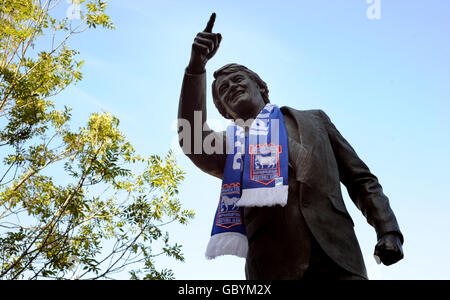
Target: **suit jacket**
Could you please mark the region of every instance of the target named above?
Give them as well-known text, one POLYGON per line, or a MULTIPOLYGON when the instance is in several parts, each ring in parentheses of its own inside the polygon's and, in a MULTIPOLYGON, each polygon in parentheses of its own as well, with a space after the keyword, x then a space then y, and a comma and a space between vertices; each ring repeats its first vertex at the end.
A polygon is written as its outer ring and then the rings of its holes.
POLYGON ((295 279, 301 277, 306 268, 310 250, 308 234, 312 235, 327 255, 340 266, 350 272, 366 278, 367 274, 359 245, 353 228, 354 224, 345 206, 340 189, 340 181, 345 185, 352 200, 362 212, 370 225, 374 226, 378 238, 389 231, 398 233, 403 243, 403 238, 394 214, 390 207, 388 198, 384 194, 377 179, 331 122, 327 115, 321 110, 300 111, 289 107, 281 107, 282 114, 295 120, 297 137, 289 137, 289 162, 293 170, 288 176, 296 176, 290 179, 288 204, 284 207, 245 208, 245 220, 249 244, 249 252, 246 264, 246 274, 248 279, 295 279))

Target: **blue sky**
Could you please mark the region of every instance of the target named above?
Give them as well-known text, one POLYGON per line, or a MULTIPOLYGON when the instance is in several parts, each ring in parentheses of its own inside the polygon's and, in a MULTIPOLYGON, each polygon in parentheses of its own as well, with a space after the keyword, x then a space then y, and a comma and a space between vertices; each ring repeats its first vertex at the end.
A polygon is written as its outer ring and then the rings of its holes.
MULTIPOLYGON (((343 190, 346 205, 355 222, 355 229, 363 252, 370 279, 449 279, 450 260, 447 256, 450 251, 450 193, 449 189, 450 149, 449 133, 450 127, 450 22, 448 16, 450 1, 381 0, 380 20, 370 20, 365 13, 370 5, 365 0, 265 1, 116 1, 110 2, 108 11, 116 26, 116 30, 93 30, 76 37, 70 43, 86 61, 83 81, 59 95, 56 101, 63 101, 72 107, 75 124, 84 124, 90 112, 105 110, 116 115, 121 121, 120 126, 139 152, 145 155, 167 153, 176 137, 175 126, 179 96, 184 70, 189 60, 191 44, 196 34, 204 28, 212 11, 218 14, 213 31, 223 35, 221 48, 207 66, 208 86, 208 115, 211 125, 218 130, 225 129, 226 123, 213 106, 210 87, 213 71, 230 62, 240 63, 257 72, 268 84, 270 101, 280 106, 286 105, 299 109, 323 109, 379 179, 390 201, 405 237, 405 259, 390 267, 376 265, 372 256, 377 235, 343 190)), ((244 259, 224 256, 210 262, 204 256, 218 199, 220 181, 199 171, 183 154, 176 156, 187 176, 180 190, 180 199, 185 207, 196 210, 196 218, 187 226, 170 227, 172 240, 182 243, 186 262, 180 263, 163 258, 156 261, 162 266, 168 265, 174 270, 177 279, 244 279, 244 259)))

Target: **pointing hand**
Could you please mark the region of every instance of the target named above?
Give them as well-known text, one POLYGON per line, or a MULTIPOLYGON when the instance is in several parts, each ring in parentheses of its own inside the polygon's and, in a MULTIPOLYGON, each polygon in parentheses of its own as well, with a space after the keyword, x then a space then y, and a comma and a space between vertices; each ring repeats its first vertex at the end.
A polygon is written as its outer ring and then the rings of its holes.
POLYGON ((199 74, 204 72, 206 64, 216 53, 222 39, 221 33, 212 33, 212 29, 217 15, 213 13, 210 18, 204 30, 197 34, 192 45, 191 58, 188 67, 188 72, 194 74, 199 74))

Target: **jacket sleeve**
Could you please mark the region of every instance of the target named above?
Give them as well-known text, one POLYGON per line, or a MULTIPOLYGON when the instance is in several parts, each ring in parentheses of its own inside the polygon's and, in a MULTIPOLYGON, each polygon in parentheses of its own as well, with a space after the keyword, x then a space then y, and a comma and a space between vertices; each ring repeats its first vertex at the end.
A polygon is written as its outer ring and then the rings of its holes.
POLYGON ((390 206, 389 201, 382 188, 376 176, 372 174, 367 166, 358 156, 353 148, 339 132, 324 111, 319 110, 319 114, 324 121, 333 150, 338 164, 340 179, 347 189, 350 197, 366 218, 369 224, 375 228, 378 240, 383 235, 387 233, 394 233, 398 234, 403 244, 403 236, 401 232, 395 216, 390 206))
POLYGON ((179 102, 178 117, 178 126, 179 142, 183 151, 194 164, 203 171, 220 179, 222 178, 224 166, 226 161, 226 135, 224 131, 218 132, 211 130, 206 121, 207 117, 206 112, 206 76, 205 72, 201 74, 191 74, 186 71, 184 75, 179 102))

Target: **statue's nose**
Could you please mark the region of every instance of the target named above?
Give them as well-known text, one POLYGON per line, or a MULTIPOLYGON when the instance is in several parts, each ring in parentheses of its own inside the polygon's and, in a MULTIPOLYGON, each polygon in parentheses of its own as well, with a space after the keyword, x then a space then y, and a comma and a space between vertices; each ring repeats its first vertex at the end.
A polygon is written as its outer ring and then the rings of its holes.
POLYGON ((238 88, 238 84, 233 82, 230 82, 230 86, 229 88, 232 95, 236 90, 238 88))

